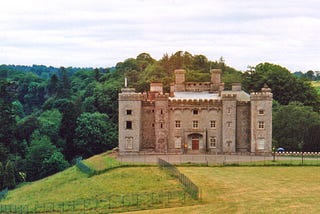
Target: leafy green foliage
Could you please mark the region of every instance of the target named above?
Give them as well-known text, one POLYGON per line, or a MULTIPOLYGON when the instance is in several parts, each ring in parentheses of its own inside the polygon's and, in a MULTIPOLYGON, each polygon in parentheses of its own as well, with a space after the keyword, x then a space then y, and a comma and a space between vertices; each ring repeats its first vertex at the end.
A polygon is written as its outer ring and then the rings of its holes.
POLYGON ((68 167, 68 163, 65 160, 63 155, 59 151, 51 142, 48 136, 41 135, 37 132, 35 132, 32 137, 32 140, 30 146, 27 150, 26 155, 26 172, 29 180, 35 180, 52 174, 68 167))
POLYGON ((117 141, 116 135, 114 135, 115 129, 110 125, 113 123, 108 123, 108 117, 106 114, 102 114, 97 112, 93 113, 85 113, 81 114, 77 120, 77 127, 75 131, 77 149, 82 152, 82 156, 87 157, 97 154, 115 147, 115 143, 113 143, 117 141))
POLYGON ((266 83, 272 90, 273 96, 276 101, 283 105, 287 105, 291 102, 297 101, 309 106, 312 106, 315 111, 320 111, 320 98, 316 91, 309 82, 297 78, 293 75, 285 68, 278 65, 267 63, 262 63, 244 73, 243 84, 244 88, 248 91, 259 91, 266 83))
POLYGON ((314 151, 316 148, 319 149, 319 138, 317 137, 319 132, 316 128, 320 126, 320 117, 318 113, 312 111, 312 107, 304 106, 300 103, 293 102, 288 105, 278 106, 274 109, 273 118, 273 138, 276 142, 275 146, 279 146, 284 148, 289 151, 299 151, 303 149, 310 151, 314 151))

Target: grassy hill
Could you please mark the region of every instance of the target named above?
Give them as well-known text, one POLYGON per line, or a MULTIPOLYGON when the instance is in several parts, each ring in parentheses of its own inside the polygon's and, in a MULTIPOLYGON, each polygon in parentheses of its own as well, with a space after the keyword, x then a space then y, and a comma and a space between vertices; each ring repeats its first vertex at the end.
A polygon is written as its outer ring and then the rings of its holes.
MULTIPOLYGON (((137 211, 137 213, 181 213, 185 214, 190 213, 308 213, 320 213, 320 205, 317 201, 320 197, 320 168, 315 166, 299 167, 301 166, 288 167, 284 166, 254 167, 192 167, 179 167, 180 171, 186 175, 202 189, 202 201, 194 206, 194 202, 188 206, 149 210, 137 211)), ((170 177, 157 167, 150 166, 148 167, 126 167, 110 170, 102 174, 90 177, 84 174, 74 167, 52 176, 33 183, 26 184, 15 190, 11 191, 8 196, 1 204, 33 204, 37 202, 59 202, 89 198, 104 198, 112 194, 144 193, 170 190, 182 190, 182 186, 174 179, 170 177)), ((84 162, 97 170, 104 170, 111 166, 118 164, 115 160, 106 155, 102 154, 89 159, 84 162)))
MULTIPOLYGON (((140 200, 148 200, 142 195, 156 197, 157 193, 168 192, 184 192, 181 184, 156 166, 132 167, 122 167, 113 169, 91 177, 84 173, 74 166, 62 172, 38 181, 24 184, 14 190, 10 191, 6 199, 1 201, 0 205, 2 204, 34 207, 37 204, 42 207, 37 210, 45 209, 44 206, 62 206, 61 203, 65 207, 64 203, 69 204, 74 202, 79 203, 78 208, 84 200, 93 200, 97 202, 105 201, 105 204, 98 207, 108 206, 108 200, 112 200, 112 204, 121 203, 123 199, 127 204, 137 199, 132 199, 130 194, 135 196, 140 194, 140 200)), ((105 154, 101 154, 84 161, 87 165, 99 167, 95 170, 102 170, 107 169, 119 163, 105 154)), ((70 205, 69 208, 62 208, 70 211, 70 205)))

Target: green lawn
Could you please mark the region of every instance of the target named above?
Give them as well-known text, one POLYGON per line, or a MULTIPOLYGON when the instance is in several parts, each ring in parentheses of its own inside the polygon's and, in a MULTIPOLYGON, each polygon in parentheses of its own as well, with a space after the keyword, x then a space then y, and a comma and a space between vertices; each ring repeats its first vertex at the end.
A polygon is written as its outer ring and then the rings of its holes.
MULTIPOLYGON (((202 200, 198 205, 152 210, 139 211, 136 213, 181 213, 185 214, 192 213, 291 213, 320 213, 320 203, 318 203, 320 196, 320 167, 312 166, 295 166, 291 167, 283 166, 241 166, 211 167, 179 166, 179 170, 187 176, 197 185, 201 188, 202 200)), ((26 184, 14 190, 10 191, 7 197, 1 204, 14 204, 19 205, 23 204, 34 205, 35 203, 72 201, 82 199, 102 199, 114 194, 122 194, 156 192, 182 190, 182 186, 177 181, 155 166, 145 167, 125 167, 110 170, 102 174, 90 177, 79 171, 76 167, 72 167, 62 172, 36 182, 26 184)), ((104 170, 115 164, 117 166, 117 161, 104 154, 89 159, 84 162, 97 170, 104 170)))
POLYGON ((19 205, 24 204, 29 204, 49 202, 57 202, 70 201, 82 199, 103 199, 112 194, 122 194, 139 193, 152 192, 169 191, 182 190, 182 187, 179 183, 157 167, 140 167, 120 168, 109 171, 103 174, 90 177, 80 171, 75 167, 71 167, 71 168, 52 176, 33 183, 28 183, 17 189, 10 191, 6 199, 0 202, 3 204, 15 204, 19 205))
POLYGON ((320 213, 320 205, 319 201, 320 195, 320 168, 311 166, 305 167, 278 167, 180 167, 179 170, 190 178, 202 189, 203 204, 186 207, 147 211, 141 211, 136 213, 173 213, 171 214, 181 213, 185 214, 190 213, 271 213, 320 213))

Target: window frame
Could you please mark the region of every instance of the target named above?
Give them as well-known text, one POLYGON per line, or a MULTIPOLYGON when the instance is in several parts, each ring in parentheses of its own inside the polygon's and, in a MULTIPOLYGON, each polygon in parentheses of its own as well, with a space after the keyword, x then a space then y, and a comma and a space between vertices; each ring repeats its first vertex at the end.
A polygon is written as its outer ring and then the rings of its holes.
POLYGON ((265 129, 265 122, 263 121, 258 121, 258 129, 265 129))
POLYGON ((192 123, 192 128, 194 129, 198 129, 199 127, 199 121, 197 120, 193 120, 192 123))
POLYGON ((216 120, 211 120, 210 123, 210 127, 211 129, 215 129, 216 127, 216 120))
POLYGON ((127 120, 125 124, 125 129, 130 130, 134 129, 133 128, 133 121, 129 120, 127 120))
POLYGON ((175 127, 176 129, 180 129, 181 127, 181 120, 175 120, 175 127))

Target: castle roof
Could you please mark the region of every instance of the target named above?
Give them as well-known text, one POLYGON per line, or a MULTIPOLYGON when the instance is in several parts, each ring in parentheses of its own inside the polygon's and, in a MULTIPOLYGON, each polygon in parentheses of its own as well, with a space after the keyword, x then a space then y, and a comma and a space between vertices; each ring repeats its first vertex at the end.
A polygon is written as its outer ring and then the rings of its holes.
MULTIPOLYGON (((221 95, 220 97, 218 93, 210 93, 207 91, 203 91, 205 92, 174 92, 174 97, 171 97, 168 99, 173 100, 184 100, 182 99, 190 100, 188 99, 195 100, 221 100, 221 95)), ((221 94, 235 94, 237 98, 238 101, 250 101, 250 95, 243 91, 222 91, 221 94)))
POLYGON ((219 100, 220 98, 218 94, 216 93, 211 93, 204 91, 206 92, 174 92, 174 97, 170 97, 171 100, 186 99, 198 100, 202 99, 213 100, 219 100))

